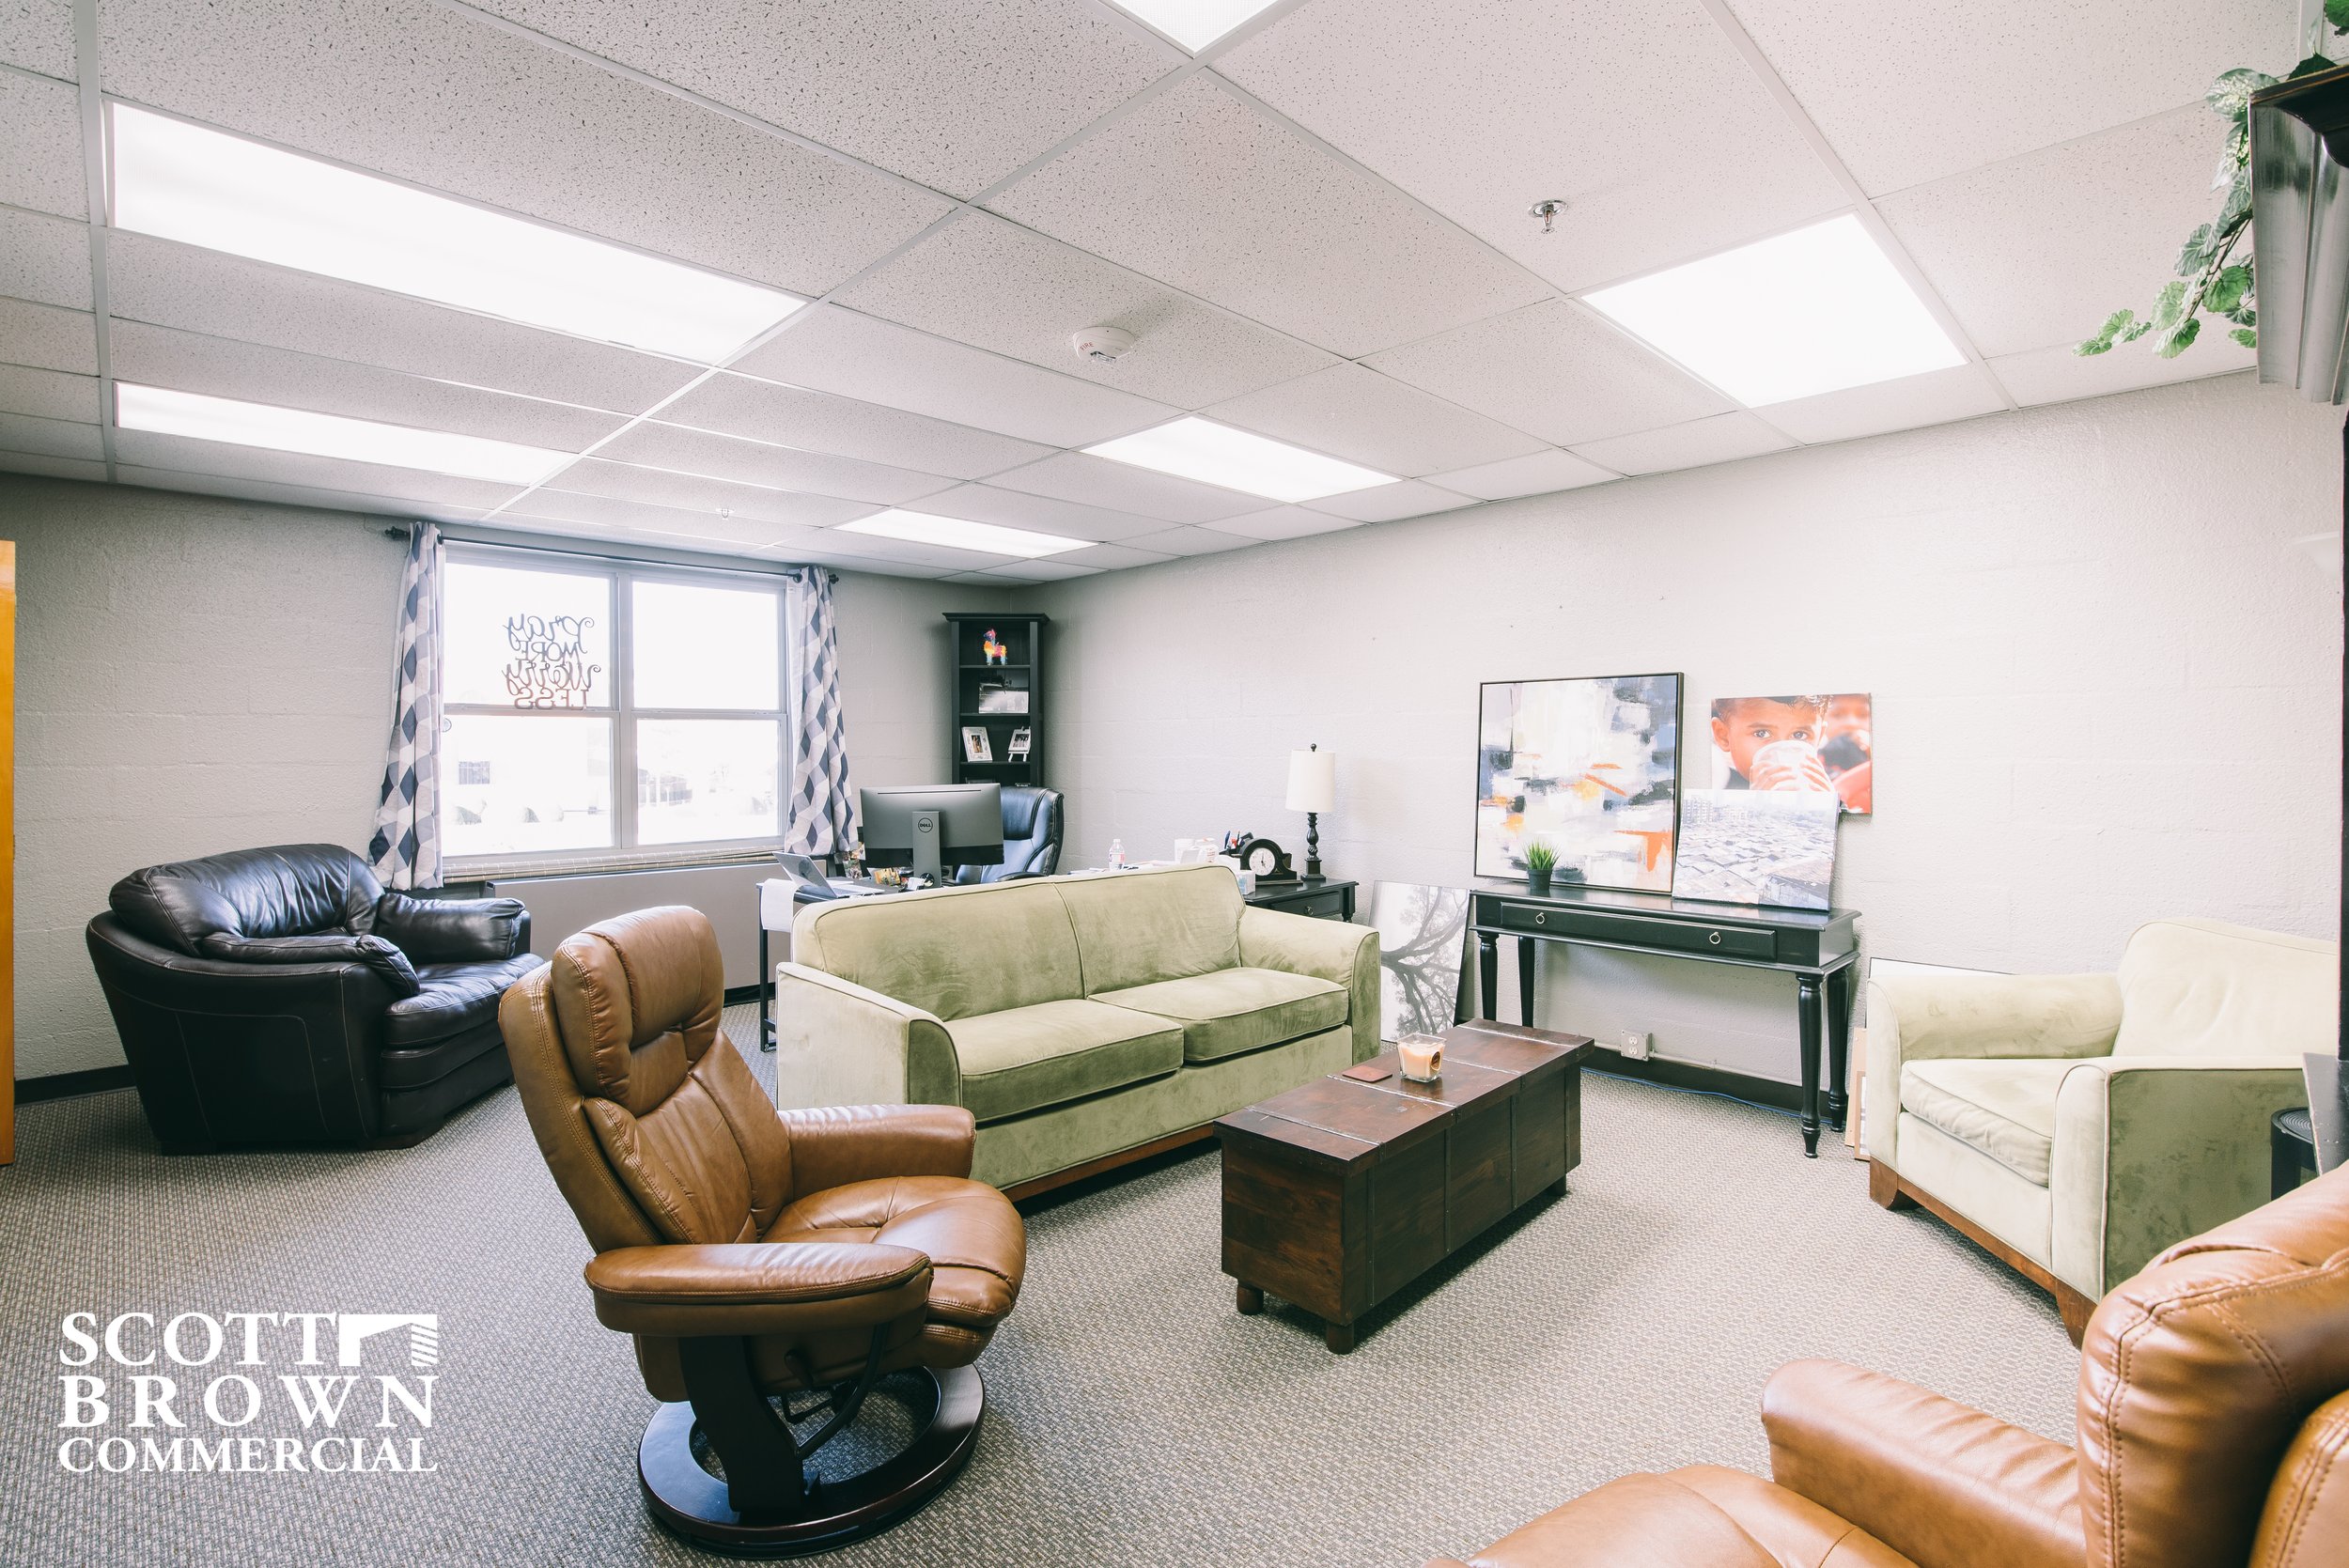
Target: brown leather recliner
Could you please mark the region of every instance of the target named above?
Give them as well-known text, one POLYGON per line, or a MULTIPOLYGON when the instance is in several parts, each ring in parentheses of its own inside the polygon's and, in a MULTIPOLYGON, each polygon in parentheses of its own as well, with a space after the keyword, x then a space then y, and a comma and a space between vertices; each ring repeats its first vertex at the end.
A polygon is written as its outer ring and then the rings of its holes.
POLYGON ((2349 1559, 2349 1172, 2344 1169, 2164 1253, 2100 1303, 2083 1339, 2075 1450, 1901 1381, 1830 1361, 1795 1361, 1773 1376, 1762 1399, 1775 1482, 1714 1466, 1625 1477, 1546 1514, 1470 1560, 1478 1568, 2341 1568, 2349 1559))
POLYGON ((665 907, 599 924, 560 944, 551 963, 506 990, 499 1014, 518 1088, 537 1143, 597 1254, 584 1267, 599 1322, 633 1336, 646 1387, 663 1403, 640 1445, 640 1477, 653 1515, 688 1537, 738 1553, 784 1555, 823 1548, 885 1529, 934 1496, 969 1458, 983 1410, 984 1389, 972 1364, 1018 1297, 1026 1250, 1020 1217, 997 1189, 970 1180, 973 1118, 958 1106, 880 1106, 778 1112, 721 1029, 722 963, 713 928, 698 910, 665 907), (926 1373, 913 1415, 920 1434, 903 1452, 852 1478, 818 1482, 802 1462, 852 1419, 880 1378, 911 1368, 926 1373), (721 1482, 695 1456, 713 1449, 726 1475, 721 1482), (792 1392, 816 1394, 802 1410, 788 1407, 792 1392), (794 1433, 821 1413, 828 1419, 809 1436, 794 1433))

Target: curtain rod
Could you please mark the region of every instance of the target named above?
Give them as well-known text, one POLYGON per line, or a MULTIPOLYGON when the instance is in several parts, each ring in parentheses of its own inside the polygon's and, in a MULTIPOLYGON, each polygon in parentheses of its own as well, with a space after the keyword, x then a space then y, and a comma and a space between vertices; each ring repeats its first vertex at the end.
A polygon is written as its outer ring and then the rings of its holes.
MULTIPOLYGON (((759 561, 739 557, 727 557, 728 565, 714 565, 708 554, 647 545, 617 545, 603 549, 586 541, 545 542, 545 536, 530 533, 461 524, 440 523, 443 537, 457 543, 476 543, 588 560, 650 563, 708 571, 792 576, 819 568, 813 563, 786 563, 759 561)), ((410 537, 410 529, 385 527, 384 537, 405 541, 410 537)), ((840 581, 837 571, 825 570, 827 581, 835 584, 840 581)))

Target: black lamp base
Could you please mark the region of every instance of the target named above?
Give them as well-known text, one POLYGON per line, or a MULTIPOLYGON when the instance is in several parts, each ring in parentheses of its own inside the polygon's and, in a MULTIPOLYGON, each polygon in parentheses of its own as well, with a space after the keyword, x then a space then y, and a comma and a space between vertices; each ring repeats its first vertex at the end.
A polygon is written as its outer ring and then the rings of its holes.
POLYGON ((1317 813, 1307 812, 1308 827, 1306 862, 1302 879, 1307 882, 1319 882, 1325 880, 1318 853, 1317 813))

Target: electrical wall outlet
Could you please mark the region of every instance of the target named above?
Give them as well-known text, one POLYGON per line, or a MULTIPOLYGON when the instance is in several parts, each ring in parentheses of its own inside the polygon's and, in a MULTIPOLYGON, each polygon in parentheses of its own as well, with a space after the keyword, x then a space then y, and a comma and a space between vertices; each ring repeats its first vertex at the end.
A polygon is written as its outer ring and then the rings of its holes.
POLYGON ((1623 1031, 1620 1036, 1619 1053, 1627 1060, 1643 1061, 1649 1059, 1651 1047, 1651 1034, 1642 1031, 1623 1031))

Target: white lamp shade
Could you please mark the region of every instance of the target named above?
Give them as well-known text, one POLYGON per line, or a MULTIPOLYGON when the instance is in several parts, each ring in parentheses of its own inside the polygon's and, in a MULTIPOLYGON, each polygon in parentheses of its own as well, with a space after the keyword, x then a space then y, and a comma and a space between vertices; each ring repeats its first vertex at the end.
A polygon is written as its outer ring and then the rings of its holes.
POLYGON ((1291 755, 1286 796, 1286 810, 1320 814, 1333 811, 1335 788, 1335 753, 1316 751, 1294 751, 1291 755))

